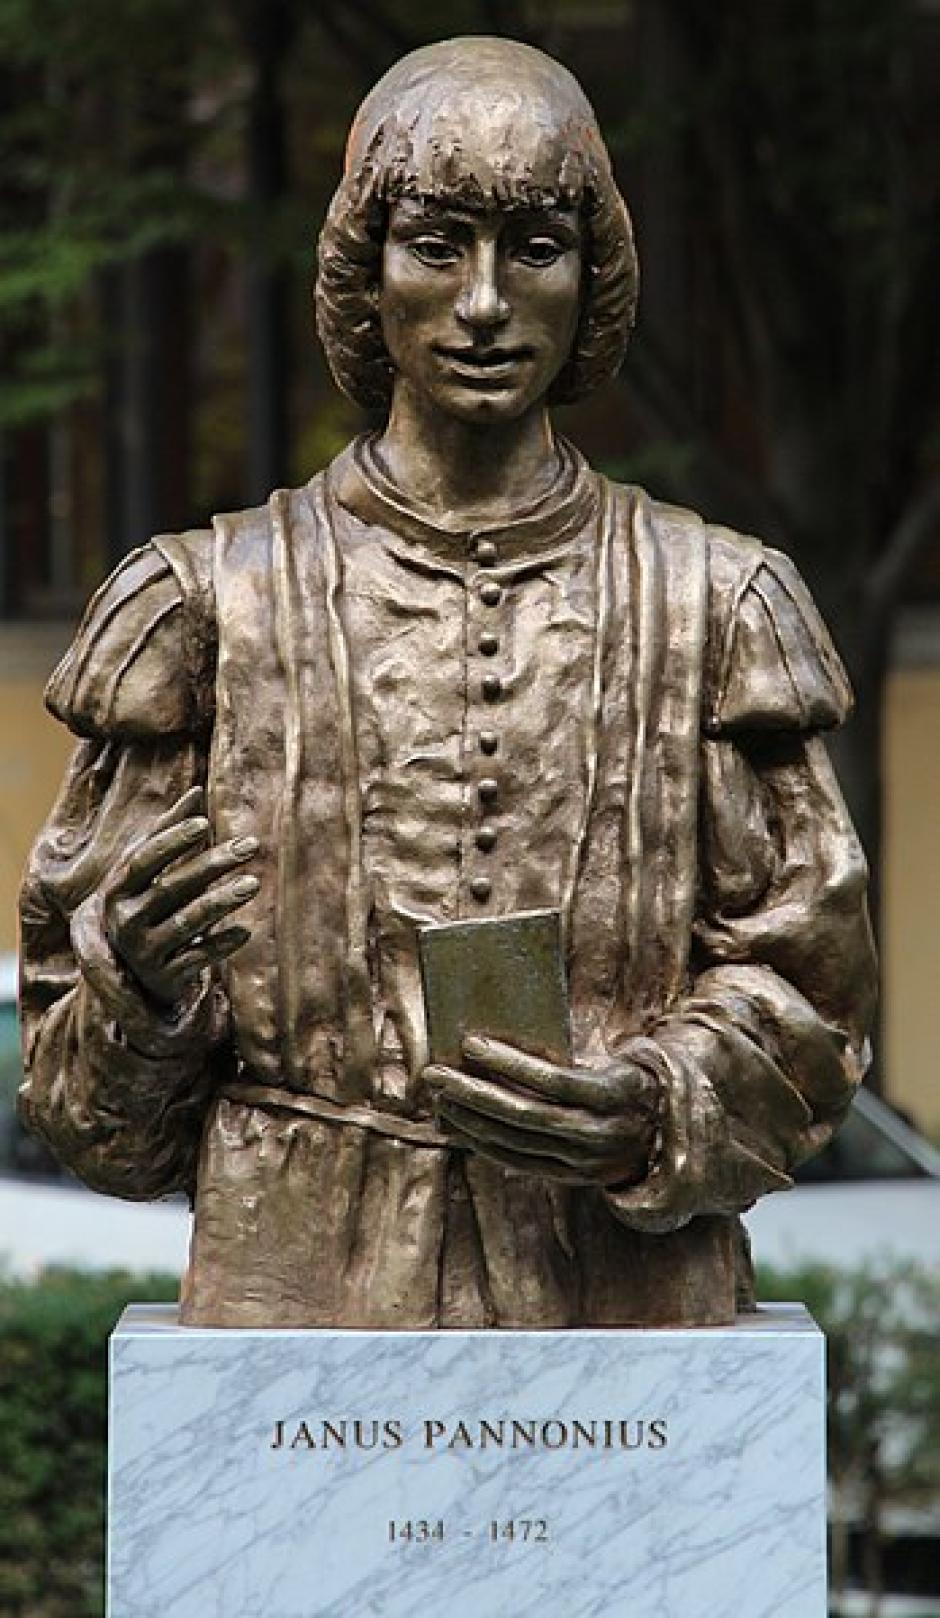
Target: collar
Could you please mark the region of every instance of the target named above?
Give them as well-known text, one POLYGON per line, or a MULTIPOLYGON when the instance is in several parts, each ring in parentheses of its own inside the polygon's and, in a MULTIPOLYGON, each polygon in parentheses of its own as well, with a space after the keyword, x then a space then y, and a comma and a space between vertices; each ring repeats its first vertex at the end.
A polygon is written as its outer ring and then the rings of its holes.
POLYGON ((392 480, 374 452, 378 433, 356 438, 328 470, 331 493, 342 506, 363 523, 386 530, 450 568, 477 560, 481 541, 495 547, 494 563, 499 567, 533 559, 558 550, 586 528, 599 506, 598 480, 579 451, 565 439, 558 439, 560 466, 557 479, 540 498, 498 523, 459 530, 442 529, 392 480))

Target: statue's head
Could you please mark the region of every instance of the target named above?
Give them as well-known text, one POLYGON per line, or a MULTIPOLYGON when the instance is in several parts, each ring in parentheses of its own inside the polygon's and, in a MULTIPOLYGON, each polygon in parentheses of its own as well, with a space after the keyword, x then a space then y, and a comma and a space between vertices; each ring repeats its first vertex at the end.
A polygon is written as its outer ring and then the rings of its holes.
MULTIPOLYGON (((540 353, 542 393, 553 402, 572 402, 615 374, 621 364, 634 318, 638 274, 630 222, 590 105, 570 72, 540 52, 514 41, 474 36, 425 47, 400 60, 376 85, 359 108, 349 136, 344 174, 321 233, 316 298, 317 325, 333 374, 346 395, 370 410, 388 408, 397 370, 393 357, 398 331, 406 343, 423 275, 430 300, 452 271, 447 256, 503 254, 523 309, 505 319, 508 345, 518 322, 522 345, 540 353)), ((467 330, 476 342, 486 314, 479 308, 465 312, 467 330)), ((503 319, 494 301, 493 331, 503 319)))

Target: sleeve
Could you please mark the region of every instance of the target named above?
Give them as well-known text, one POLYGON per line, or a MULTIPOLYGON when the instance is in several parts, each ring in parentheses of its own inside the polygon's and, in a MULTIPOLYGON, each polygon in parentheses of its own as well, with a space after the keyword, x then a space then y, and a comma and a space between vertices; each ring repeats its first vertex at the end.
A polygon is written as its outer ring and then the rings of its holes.
POLYGON ((32 852, 21 893, 21 994, 25 1079, 20 1095, 20 1116, 76 1174, 94 1188, 134 1200, 151 1199, 191 1185, 203 1118, 224 1046, 227 1012, 220 987, 208 973, 174 1017, 161 1014, 123 970, 109 947, 101 911, 101 884, 108 871, 188 787, 205 778, 205 742, 194 717, 183 645, 185 617, 177 575, 157 549, 147 548, 128 559, 94 599, 71 649, 49 683, 48 706, 85 740, 79 743, 54 809, 32 852))
POLYGON ((823 1147, 843 1117, 868 1062, 867 1034, 875 1006, 876 965, 866 905, 867 867, 818 730, 845 718, 852 698, 840 662, 791 563, 767 551, 735 603, 735 621, 706 700, 702 761, 698 898, 689 987, 684 997, 627 1050, 632 1057, 660 1077, 663 1097, 662 1126, 653 1166, 642 1183, 606 1193, 620 1220, 647 1232, 676 1229, 697 1214, 740 1211, 768 1192, 791 1185, 794 1166, 823 1147))

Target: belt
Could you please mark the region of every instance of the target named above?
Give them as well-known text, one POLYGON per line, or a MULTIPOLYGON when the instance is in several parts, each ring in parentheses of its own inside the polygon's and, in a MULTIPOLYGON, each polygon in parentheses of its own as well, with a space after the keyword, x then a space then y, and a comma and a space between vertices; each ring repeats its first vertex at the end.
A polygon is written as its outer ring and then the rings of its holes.
POLYGON ((432 1123, 407 1119, 394 1114, 380 1112, 368 1106, 336 1103, 322 1097, 285 1090, 274 1086, 232 1083, 221 1088, 218 1094, 227 1101, 295 1113, 336 1124, 365 1129, 382 1136, 418 1146, 453 1149, 451 1140, 432 1123))

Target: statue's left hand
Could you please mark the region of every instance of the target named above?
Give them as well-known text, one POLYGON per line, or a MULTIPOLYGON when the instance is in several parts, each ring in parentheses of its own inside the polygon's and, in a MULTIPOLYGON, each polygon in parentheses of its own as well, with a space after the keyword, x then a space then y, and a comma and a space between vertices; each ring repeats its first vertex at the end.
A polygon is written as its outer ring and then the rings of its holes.
POLYGON ((456 1145, 471 1149, 513 1170, 570 1184, 614 1185, 639 1182, 649 1171, 661 1105, 661 1083, 654 1075, 625 1059, 598 1070, 557 1065, 494 1038, 470 1035, 461 1042, 465 1068, 431 1065, 423 1075, 433 1092, 439 1120, 456 1145))

